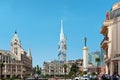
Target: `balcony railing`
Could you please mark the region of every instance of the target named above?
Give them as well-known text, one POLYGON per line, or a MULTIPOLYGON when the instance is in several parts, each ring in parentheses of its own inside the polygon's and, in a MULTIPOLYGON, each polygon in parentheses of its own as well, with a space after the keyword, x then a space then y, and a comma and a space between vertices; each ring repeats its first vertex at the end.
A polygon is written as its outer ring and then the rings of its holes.
POLYGON ((120 57, 120 54, 112 54, 112 58, 115 58, 120 57))
POLYGON ((107 27, 113 23, 113 21, 109 20, 105 20, 102 27, 100 32, 103 34, 107 31, 107 27))

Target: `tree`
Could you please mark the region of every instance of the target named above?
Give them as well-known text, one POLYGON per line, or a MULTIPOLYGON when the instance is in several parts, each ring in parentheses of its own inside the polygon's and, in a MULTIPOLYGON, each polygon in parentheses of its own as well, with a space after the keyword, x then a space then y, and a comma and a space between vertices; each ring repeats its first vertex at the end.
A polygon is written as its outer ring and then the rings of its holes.
POLYGON ((65 80, 66 80, 66 78, 67 66, 66 64, 63 65, 65 76, 65 80))
POLYGON ((99 72, 98 67, 98 62, 100 62, 100 58, 95 58, 95 60, 97 64, 97 74, 99 72))
POLYGON ((41 73, 41 69, 37 64, 36 72, 39 76, 41 73))
POLYGON ((76 63, 72 63, 74 64, 72 65, 69 73, 69 76, 74 77, 75 77, 78 72, 79 71, 77 65, 76 67, 76 63))
POLYGON ((38 75, 38 78, 41 74, 41 70, 42 71, 41 67, 39 67, 38 65, 34 67, 33 70, 34 75, 38 75))

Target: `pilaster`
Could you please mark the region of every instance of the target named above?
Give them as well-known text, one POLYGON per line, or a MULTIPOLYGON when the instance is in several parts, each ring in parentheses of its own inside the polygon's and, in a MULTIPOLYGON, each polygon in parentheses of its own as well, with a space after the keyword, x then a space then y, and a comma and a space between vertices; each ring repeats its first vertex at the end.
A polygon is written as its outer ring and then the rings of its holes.
POLYGON ((120 59, 118 62, 118 74, 120 74, 120 59))
POLYGON ((16 77, 17 75, 17 70, 18 72, 17 66, 16 64, 16 77))
POLYGON ((108 65, 107 64, 105 65, 106 69, 106 74, 108 74, 108 65))
POLYGON ((23 79, 23 66, 21 64, 21 79, 23 79))
POLYGON ((113 73, 113 69, 114 65, 113 67, 113 61, 111 61, 110 64, 110 75, 114 74, 113 73))

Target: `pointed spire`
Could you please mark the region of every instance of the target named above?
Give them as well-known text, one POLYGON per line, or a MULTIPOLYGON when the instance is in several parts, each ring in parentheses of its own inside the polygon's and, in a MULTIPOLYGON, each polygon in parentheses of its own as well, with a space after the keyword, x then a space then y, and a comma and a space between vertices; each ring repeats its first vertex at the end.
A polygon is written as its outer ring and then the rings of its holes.
POLYGON ((61 20, 61 34, 63 34, 63 20, 61 20))
POLYGON ((63 20, 61 20, 61 26, 60 37, 60 41, 64 40, 65 38, 63 30, 63 20))
POLYGON ((17 34, 17 31, 15 29, 15 34, 17 34))
POLYGON ((21 45, 21 41, 20 41, 16 31, 15 31, 14 35, 11 41, 11 43, 14 43, 15 41, 20 45, 21 45))
POLYGON ((15 33, 16 34, 17 34, 16 30, 15 33))
POLYGON ((31 57, 31 51, 29 47, 28 50, 28 57, 31 57))

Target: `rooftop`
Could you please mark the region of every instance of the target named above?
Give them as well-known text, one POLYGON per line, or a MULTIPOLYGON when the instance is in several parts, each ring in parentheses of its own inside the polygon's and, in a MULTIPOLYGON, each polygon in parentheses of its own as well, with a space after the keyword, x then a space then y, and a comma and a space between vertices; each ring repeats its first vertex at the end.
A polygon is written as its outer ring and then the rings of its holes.
POLYGON ((117 3, 112 6, 112 11, 120 8, 120 2, 117 3))

